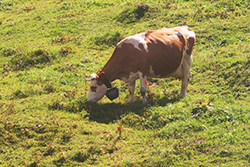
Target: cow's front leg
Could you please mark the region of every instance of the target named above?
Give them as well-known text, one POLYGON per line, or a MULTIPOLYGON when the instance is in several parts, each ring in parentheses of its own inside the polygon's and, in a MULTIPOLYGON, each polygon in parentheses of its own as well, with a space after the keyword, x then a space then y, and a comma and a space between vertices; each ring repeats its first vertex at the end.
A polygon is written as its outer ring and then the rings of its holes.
POLYGON ((128 83, 128 84, 130 96, 130 103, 133 103, 134 101, 134 97, 135 85, 135 81, 134 81, 130 83, 128 83))
POLYGON ((147 89, 146 91, 146 85, 147 81, 146 80, 146 76, 144 79, 141 73, 139 76, 140 80, 140 84, 141 86, 140 90, 142 97, 143 104, 147 103, 146 94, 147 89))

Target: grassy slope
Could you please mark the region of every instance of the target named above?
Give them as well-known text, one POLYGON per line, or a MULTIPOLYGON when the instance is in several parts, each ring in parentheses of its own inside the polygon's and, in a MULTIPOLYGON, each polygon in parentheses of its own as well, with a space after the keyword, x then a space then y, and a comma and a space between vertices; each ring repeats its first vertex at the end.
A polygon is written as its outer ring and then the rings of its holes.
POLYGON ((53 0, 39 1, 4 1, 0 1, 0 69, 1 73, 0 84, 0 140, 1 146, 0 165, 7 166, 84 166, 88 165, 119 166, 208 166, 227 165, 245 166, 250 164, 250 147, 249 143, 250 129, 249 123, 250 99, 249 95, 250 37, 250 8, 246 0, 236 0, 233 4, 230 0, 218 1, 179 1, 157 2, 145 1, 141 3, 137 1, 91 1, 57 1, 53 0), (157 86, 151 87, 150 91, 154 94, 148 105, 142 105, 138 84, 135 104, 127 104, 129 97, 126 85, 118 80, 114 83, 120 90, 121 94, 119 98, 112 103, 106 98, 96 105, 91 105, 86 103, 87 86, 84 80, 84 73, 92 73, 100 69, 111 55, 115 45, 118 41, 126 36, 152 29, 173 26, 189 25, 196 33, 197 39, 194 51, 191 82, 188 91, 188 96, 182 99, 177 98, 181 82, 170 79, 151 80, 157 82, 157 86), (121 135, 118 130, 121 125, 122 129, 121 135))

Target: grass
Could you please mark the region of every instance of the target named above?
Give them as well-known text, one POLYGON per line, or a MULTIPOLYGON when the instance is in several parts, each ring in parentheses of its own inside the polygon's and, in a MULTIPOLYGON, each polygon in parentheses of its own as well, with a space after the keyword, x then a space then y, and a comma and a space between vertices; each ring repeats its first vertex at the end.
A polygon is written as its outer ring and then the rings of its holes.
POLYGON ((247 0, 201 1, 176 0, 162 1, 124 1, 118 0, 56 1, 52 0, 40 1, 19 1, 5 0, 0 2, 0 85, 0 166, 154 166, 250 166, 250 125, 250 99, 249 92, 250 38, 249 5, 247 0), (106 97, 97 104, 90 104, 86 102, 88 90, 88 83, 84 79, 84 75, 93 73, 102 68, 112 53, 117 42, 127 36, 153 29, 165 27, 172 27, 186 25, 195 31, 197 38, 193 55, 192 76, 188 89, 188 95, 184 98, 178 97, 181 82, 171 79, 151 79, 155 86, 149 87, 148 104, 143 105, 139 91, 139 81, 136 85, 135 104, 129 104, 129 95, 127 85, 120 81, 112 83, 120 89, 120 97, 111 103, 106 97))

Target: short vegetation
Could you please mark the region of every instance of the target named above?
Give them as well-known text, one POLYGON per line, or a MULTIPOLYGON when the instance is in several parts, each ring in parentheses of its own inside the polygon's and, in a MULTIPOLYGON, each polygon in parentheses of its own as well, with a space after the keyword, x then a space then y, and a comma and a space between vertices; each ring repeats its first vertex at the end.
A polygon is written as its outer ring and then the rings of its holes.
POLYGON ((4 0, 0 2, 0 143, 0 166, 27 166, 31 167, 40 166, 250 166, 250 30, 250 8, 248 0, 225 0, 221 1, 187 0, 145 1, 103 0, 43 0, 21 1, 4 0), (181 82, 171 79, 149 79, 152 84, 148 88, 148 104, 143 105, 139 90, 139 82, 136 87, 135 103, 129 104, 128 86, 119 80, 112 83, 121 90, 119 98, 111 102, 106 97, 96 104, 87 103, 88 83, 84 78, 85 74, 94 73, 102 68, 111 55, 117 43, 127 36, 153 29, 176 26, 188 26, 194 30, 197 38, 193 53, 192 75, 188 89, 188 95, 184 98, 178 98, 181 82))

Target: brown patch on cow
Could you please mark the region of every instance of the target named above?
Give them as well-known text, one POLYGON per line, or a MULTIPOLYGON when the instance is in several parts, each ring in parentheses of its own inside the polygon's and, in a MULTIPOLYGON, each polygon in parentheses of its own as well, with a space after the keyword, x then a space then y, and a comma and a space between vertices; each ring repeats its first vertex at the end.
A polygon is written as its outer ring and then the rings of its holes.
POLYGON ((175 33, 177 31, 166 29, 159 29, 161 30, 148 31, 145 36, 146 36, 145 40, 147 41, 149 51, 148 56, 148 61, 149 65, 151 65, 155 75, 159 75, 161 77, 165 77, 175 72, 176 70, 180 65, 182 60, 183 54, 183 50, 185 43, 185 41, 183 37, 176 36, 175 33))

